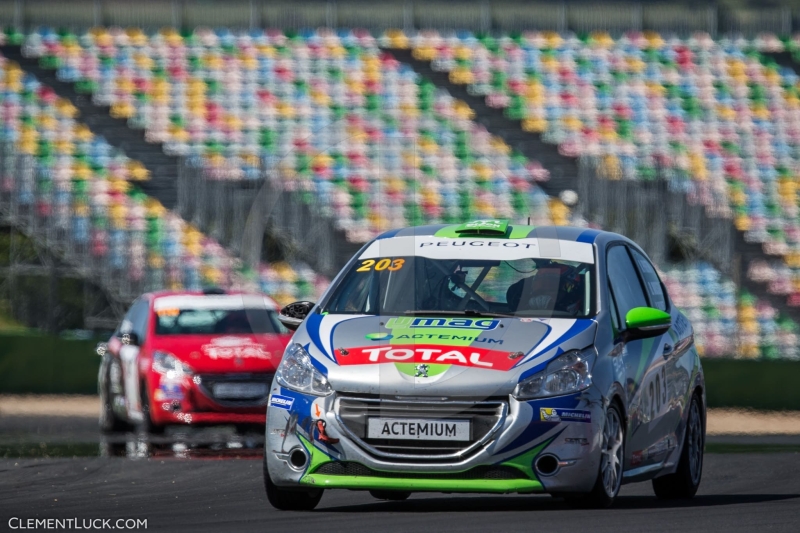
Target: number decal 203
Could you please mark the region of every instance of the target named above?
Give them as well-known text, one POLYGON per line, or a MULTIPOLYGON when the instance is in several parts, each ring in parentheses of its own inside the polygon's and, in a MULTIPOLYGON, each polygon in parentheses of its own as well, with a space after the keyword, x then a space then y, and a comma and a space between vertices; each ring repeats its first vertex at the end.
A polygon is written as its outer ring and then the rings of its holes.
POLYGON ((401 269, 405 263, 405 259, 394 259, 384 258, 377 261, 373 259, 369 259, 362 261, 361 265, 355 270, 358 272, 367 272, 372 270, 379 271, 387 270, 392 271, 396 271, 401 269))

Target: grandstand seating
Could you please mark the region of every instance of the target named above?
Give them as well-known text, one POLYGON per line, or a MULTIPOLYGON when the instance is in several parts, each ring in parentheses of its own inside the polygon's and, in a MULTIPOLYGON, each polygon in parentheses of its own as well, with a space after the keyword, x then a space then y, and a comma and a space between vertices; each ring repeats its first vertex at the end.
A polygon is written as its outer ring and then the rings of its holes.
POLYGON ((27 37, 23 53, 40 57, 42 64, 58 68, 58 76, 93 94, 96 103, 110 106, 112 115, 127 118, 132 126, 145 128, 148 140, 164 143, 167 153, 201 159, 212 175, 225 180, 263 177, 263 169, 273 170, 284 186, 313 193, 319 203, 330 207, 341 227, 360 242, 390 227, 477 217, 524 220, 533 213, 535 222, 568 223, 569 211, 559 200, 547 197, 535 183, 548 177, 545 169, 521 156, 472 121, 472 110, 419 77, 414 71, 379 50, 375 39, 368 32, 319 30, 296 34, 262 30, 238 34, 200 29, 183 35, 168 29, 149 37, 139 30, 99 29, 79 35, 42 30, 27 37))
POLYGON ((695 340, 699 353, 706 357, 726 356, 735 353, 744 358, 781 358, 798 359, 800 355, 798 351, 797 323, 779 315, 776 309, 764 301, 760 301, 745 292, 737 297, 736 285, 730 280, 722 277, 720 272, 707 263, 698 262, 682 265, 667 265, 659 272, 675 305, 682 309, 692 323, 695 333, 695 340))
MULTIPOLYGON (((388 227, 480 217, 526 218, 532 213, 536 224, 576 222, 566 205, 544 194, 536 183, 547 179, 547 170, 519 155, 472 120, 472 111, 377 48, 413 46, 415 55, 450 73, 452 82, 465 83, 534 132, 542 133, 570 156, 589 154, 603 157, 609 178, 648 179, 659 171, 721 215, 734 213, 737 226, 790 259, 800 236, 793 218, 794 148, 789 135, 767 125, 765 110, 775 114, 776 86, 792 77, 769 66, 759 67, 742 42, 664 41, 656 36, 630 36, 616 42, 600 34, 584 40, 550 33, 493 39, 460 33, 444 38, 431 31, 408 36, 392 31, 375 40, 368 32, 319 30, 300 33, 260 31, 238 34, 200 29, 186 34, 167 29, 150 36, 139 30, 98 29, 79 35, 42 29, 25 36, 24 51, 103 105, 173 153, 206 167, 211 179, 246 180, 268 176, 293 189, 305 191, 332 211, 341 227, 361 241, 388 227), (752 123, 753 152, 741 148, 748 138, 730 125, 742 115, 752 123), (741 95, 750 78, 766 85, 750 113, 749 93, 741 95), (779 224, 783 233, 765 231, 779 224)), ((735 285, 706 263, 661 267, 663 278, 676 302, 695 324, 697 346, 704 356, 797 357, 796 323, 778 316, 776 309, 746 294, 737 296, 735 285)), ((269 267, 259 274, 263 289, 270 294, 302 295, 325 284, 307 269, 269 267)), ((762 277, 792 268, 781 262, 760 264, 762 277)), ((169 227, 200 234, 155 207, 169 227)), ((152 205, 131 193, 126 201, 152 205)), ((786 284, 775 284, 772 291, 787 294, 786 284)), ((3 116, 7 130, 18 122, 3 116)), ((127 179, 142 177, 129 169, 127 179)), ((227 257, 215 247, 213 257, 227 257)))
POLYGON ((430 61, 434 69, 447 72, 452 83, 468 85, 472 93, 485 96, 488 105, 504 109, 507 116, 521 121, 521 127, 557 145, 565 156, 593 155, 601 159, 601 170, 608 179, 650 179, 661 176, 718 215, 731 217, 748 242, 762 243, 765 253, 783 257, 786 267, 773 271, 773 278, 788 273, 793 281, 780 288, 792 306, 800 304, 800 213, 796 188, 800 182, 800 95, 797 74, 759 54, 759 50, 772 51, 783 49, 784 43, 770 35, 753 40, 738 38, 714 40, 702 33, 688 39, 666 38, 656 33, 628 33, 616 41, 604 32, 583 36, 550 32, 535 32, 497 37, 461 32, 443 35, 435 31, 423 31, 409 37, 395 30, 381 37, 387 46, 411 46, 417 59, 430 61))
POLYGON ((76 108, 14 64, 0 57, 0 111, 2 115, 2 142, 12 144, 17 152, 33 157, 34 169, 30 174, 19 174, 4 168, 1 185, 4 193, 14 194, 18 206, 45 220, 50 229, 60 230, 72 247, 94 261, 103 276, 111 272, 124 277, 125 284, 133 291, 167 287, 192 289, 210 285, 243 286, 255 284, 284 302, 317 294, 326 283, 303 265, 293 268, 288 265, 263 266, 258 273, 246 274, 219 245, 137 190, 134 181, 147 179, 146 171, 141 165, 115 150, 102 138, 95 137, 87 127, 75 120, 76 108))

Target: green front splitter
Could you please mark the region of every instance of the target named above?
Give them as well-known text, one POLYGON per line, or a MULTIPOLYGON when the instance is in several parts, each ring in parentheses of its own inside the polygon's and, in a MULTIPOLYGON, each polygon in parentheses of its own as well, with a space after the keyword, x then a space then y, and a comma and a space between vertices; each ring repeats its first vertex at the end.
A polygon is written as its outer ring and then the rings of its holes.
POLYGON ((418 492, 422 491, 439 492, 509 493, 521 493, 544 492, 540 481, 521 479, 501 480, 428 479, 406 478, 388 478, 365 476, 349 476, 310 474, 300 480, 302 484, 328 489, 396 490, 418 492))

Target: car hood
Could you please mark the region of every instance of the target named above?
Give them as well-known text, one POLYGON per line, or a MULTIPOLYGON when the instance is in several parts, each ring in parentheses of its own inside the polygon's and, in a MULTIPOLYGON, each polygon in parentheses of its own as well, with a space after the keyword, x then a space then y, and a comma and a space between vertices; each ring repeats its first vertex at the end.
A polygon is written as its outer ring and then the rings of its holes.
POLYGON ((307 318, 295 334, 292 341, 300 344, 306 349, 337 392, 387 395, 452 396, 484 397, 510 394, 519 381, 543 369, 549 361, 566 351, 584 348, 594 343, 597 323, 591 319, 487 318, 458 316, 448 317, 367 316, 361 315, 322 315, 314 313, 307 318))
POLYGON ((180 335, 155 337, 150 347, 152 351, 163 351, 172 354, 190 366, 196 372, 222 373, 233 372, 272 372, 278 367, 289 336, 276 334, 218 335, 180 335))

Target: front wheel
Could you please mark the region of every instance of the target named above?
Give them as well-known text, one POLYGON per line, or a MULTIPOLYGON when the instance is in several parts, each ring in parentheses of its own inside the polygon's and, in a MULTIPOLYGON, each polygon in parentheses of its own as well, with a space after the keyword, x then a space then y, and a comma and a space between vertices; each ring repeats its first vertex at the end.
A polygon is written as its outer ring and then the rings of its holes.
POLYGON ((618 494, 621 486, 625 441, 625 432, 621 414, 619 409, 614 403, 607 408, 604 424, 600 466, 598 476, 592 491, 587 494, 565 496, 566 501, 570 505, 582 508, 606 508, 612 505, 618 494))
POLYGON ((265 487, 268 500, 273 507, 280 510, 289 511, 309 511, 314 509, 320 501, 323 494, 323 489, 312 489, 308 490, 298 489, 288 489, 276 486, 272 481, 269 473, 265 455, 263 466, 263 471, 265 487))
POLYGON ((674 473, 656 478, 652 481, 654 492, 659 499, 670 499, 691 498, 696 494, 701 480, 704 455, 704 448, 705 436, 703 420, 699 397, 696 393, 692 398, 689 410, 683 448, 677 469, 674 473))
POLYGON ((143 418, 141 427, 149 434, 158 435, 165 433, 166 426, 155 423, 152 418, 150 397, 146 383, 142 382, 140 387, 141 395, 141 405, 143 418))

